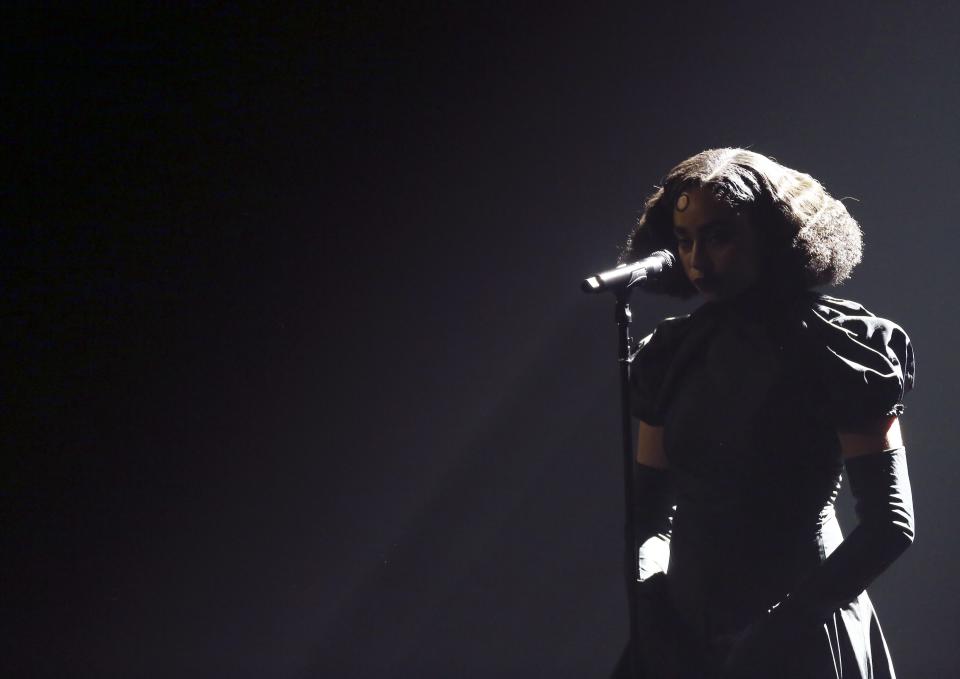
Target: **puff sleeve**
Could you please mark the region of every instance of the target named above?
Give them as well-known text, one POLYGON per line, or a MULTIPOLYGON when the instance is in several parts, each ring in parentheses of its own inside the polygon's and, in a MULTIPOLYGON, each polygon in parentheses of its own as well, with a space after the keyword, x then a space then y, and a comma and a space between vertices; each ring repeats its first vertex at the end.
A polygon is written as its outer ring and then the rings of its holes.
POLYGON ((636 349, 630 356, 631 411, 634 417, 654 426, 663 426, 663 391, 675 359, 679 345, 687 333, 689 316, 664 319, 657 327, 654 332, 639 341, 636 349))
POLYGON ((915 374, 914 351, 907 334, 894 322, 875 316, 858 304, 824 296, 811 310, 804 322, 812 341, 809 350, 815 373, 819 379, 823 416, 839 428, 903 412, 903 397, 914 385, 915 374))

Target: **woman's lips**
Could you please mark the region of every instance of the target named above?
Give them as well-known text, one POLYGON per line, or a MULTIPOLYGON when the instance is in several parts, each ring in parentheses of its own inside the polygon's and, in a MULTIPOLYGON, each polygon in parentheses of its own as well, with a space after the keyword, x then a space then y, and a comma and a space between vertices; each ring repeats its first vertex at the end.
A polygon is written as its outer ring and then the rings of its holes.
POLYGON ((718 286, 718 279, 715 277, 701 277, 692 279, 692 283, 699 291, 707 292, 715 290, 718 286))

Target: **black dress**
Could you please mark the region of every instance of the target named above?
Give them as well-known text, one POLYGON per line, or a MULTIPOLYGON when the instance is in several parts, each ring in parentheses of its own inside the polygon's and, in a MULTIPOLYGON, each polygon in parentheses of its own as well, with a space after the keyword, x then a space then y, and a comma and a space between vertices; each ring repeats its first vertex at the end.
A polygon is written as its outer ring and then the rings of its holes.
MULTIPOLYGON (((729 302, 709 302, 689 316, 665 320, 641 344, 632 361, 633 410, 637 418, 664 428, 664 445, 677 494, 666 586, 669 614, 688 651, 702 663, 702 676, 719 674, 720 657, 712 654, 718 640, 735 636, 760 618, 830 554, 843 539, 833 508, 844 470, 836 429, 902 412, 902 397, 913 384, 913 352, 906 334, 894 323, 875 317, 857 303, 812 293, 781 296, 752 292, 729 302)), ((823 621, 795 628, 786 647, 770 650, 769 676, 815 678, 894 677, 893 667, 881 628, 865 591, 823 621)))

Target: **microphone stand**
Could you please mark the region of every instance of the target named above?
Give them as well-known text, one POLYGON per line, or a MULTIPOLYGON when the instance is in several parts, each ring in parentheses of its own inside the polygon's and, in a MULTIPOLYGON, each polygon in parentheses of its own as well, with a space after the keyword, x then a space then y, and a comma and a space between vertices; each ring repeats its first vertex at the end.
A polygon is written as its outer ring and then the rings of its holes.
POLYGON ((630 628, 628 649, 630 674, 633 679, 641 679, 639 612, 638 608, 639 546, 634 518, 635 494, 637 468, 633 448, 633 430, 630 409, 630 354, 631 348, 630 325, 632 318, 629 302, 629 295, 632 288, 647 281, 657 284, 655 279, 668 274, 676 266, 676 254, 664 248, 655 252, 643 259, 632 264, 622 264, 613 269, 592 276, 582 281, 581 290, 590 293, 613 291, 616 299, 615 318, 618 328, 618 347, 625 518, 624 526, 625 536, 624 572, 626 583, 630 628))
POLYGON ((637 595, 637 585, 639 574, 638 553, 639 549, 634 522, 636 464, 633 449, 633 430, 630 409, 630 367, 629 360, 631 347, 630 326, 632 315, 629 304, 630 287, 624 287, 616 292, 615 318, 618 329, 618 358, 620 391, 622 448, 625 510, 625 536, 624 573, 626 580, 630 630, 629 646, 631 677, 640 677, 639 636, 639 617, 637 595))

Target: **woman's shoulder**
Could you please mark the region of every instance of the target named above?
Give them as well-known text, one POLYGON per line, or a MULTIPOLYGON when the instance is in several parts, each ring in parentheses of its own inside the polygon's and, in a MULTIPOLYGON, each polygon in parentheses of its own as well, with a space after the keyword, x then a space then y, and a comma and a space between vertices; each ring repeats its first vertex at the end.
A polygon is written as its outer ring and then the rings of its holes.
POLYGON ((862 304, 856 301, 818 293, 809 293, 808 298, 810 305, 829 320, 841 323, 850 318, 871 318, 888 324, 897 325, 892 321, 878 316, 870 311, 862 304))
POLYGON ((807 312, 803 314, 803 325, 812 330, 815 337, 826 341, 832 346, 837 343, 847 344, 852 348, 864 343, 876 350, 892 350, 898 355, 908 351, 912 354, 912 345, 906 331, 896 322, 888 318, 877 316, 859 302, 821 294, 810 296, 807 312))
POLYGON ((688 334, 693 321, 692 314, 670 317, 661 321, 651 333, 639 340, 630 355, 631 408, 634 416, 652 425, 661 425, 663 421, 662 404, 660 400, 661 391, 679 348, 688 334))
POLYGON ((801 324, 813 369, 824 381, 824 389, 829 391, 837 413, 845 423, 876 416, 901 413, 903 396, 915 385, 915 362, 913 345, 904 329, 892 320, 875 315, 859 302, 821 294, 809 296, 801 311, 801 324))
POLYGON ((642 351, 646 352, 669 349, 681 341, 689 329, 693 320, 692 313, 679 316, 668 317, 660 321, 656 326, 653 331, 638 341, 634 353, 635 358, 642 351))
POLYGON ((818 293, 810 293, 808 298, 814 306, 820 309, 825 313, 835 316, 852 315, 860 315, 875 316, 858 302, 829 295, 818 293))

